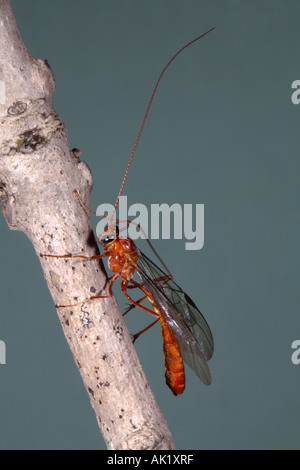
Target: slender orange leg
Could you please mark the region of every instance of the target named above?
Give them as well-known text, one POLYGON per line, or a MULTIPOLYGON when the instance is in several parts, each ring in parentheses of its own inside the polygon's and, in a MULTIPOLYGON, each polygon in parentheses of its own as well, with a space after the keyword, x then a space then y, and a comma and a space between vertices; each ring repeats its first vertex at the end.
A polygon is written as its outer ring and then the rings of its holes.
POLYGON ((92 260, 99 259, 103 257, 108 257, 110 256, 110 252, 106 252, 100 255, 95 255, 90 257, 82 255, 58 255, 44 254, 40 254, 40 257, 43 258, 49 257, 54 258, 79 258, 83 259, 92 260))
MULTIPOLYGON (((109 257, 111 253, 107 252, 102 253, 104 254, 91 256, 90 257, 82 255, 58 255, 44 254, 40 254, 40 257, 43 258, 49 257, 54 258, 79 258, 88 260, 92 260, 99 259, 105 257, 109 257)), ((112 289, 113 284, 115 281, 119 276, 119 274, 115 274, 110 280, 109 289, 109 295, 101 296, 93 296, 83 301, 77 302, 73 304, 63 305, 55 305, 56 308, 66 308, 75 306, 87 301, 90 300, 102 298, 108 298, 113 296, 112 289)))
POLYGON ((75 306, 80 304, 84 302, 96 299, 104 298, 108 298, 113 296, 112 287, 114 283, 119 277, 120 276, 119 274, 115 274, 111 279, 110 281, 109 288, 109 295, 100 296, 102 295, 96 296, 92 296, 82 301, 67 305, 55 305, 56 308, 66 308, 75 306))
MULTIPOLYGON (((124 317, 129 311, 130 311, 137 306, 133 304, 131 304, 126 310, 123 314, 124 317)), ((146 300, 147 296, 146 294, 145 296, 135 302, 139 304, 145 300, 146 300)), ((131 288, 132 288, 137 286, 131 286, 131 288)), ((128 288, 130 287, 129 285, 128 288)))
POLYGON ((128 284, 127 289, 133 289, 137 288, 144 285, 142 284, 144 283, 140 283, 139 286, 133 285, 129 285, 128 284))
POLYGON ((139 332, 134 335, 132 335, 132 339, 133 343, 135 342, 138 337, 149 329, 156 324, 159 320, 159 318, 157 318, 157 319, 145 328, 139 332))
POLYGON ((102 298, 108 298, 113 296, 112 288, 115 281, 119 278, 120 274, 118 273, 116 273, 111 279, 109 286, 109 295, 105 296, 93 296, 88 299, 90 300, 102 298))
MULTIPOLYGON (((139 304, 147 298, 151 299, 150 298, 148 291, 144 288, 142 283, 139 283, 131 279, 130 281, 133 285, 128 285, 128 281, 122 281, 121 289, 124 294, 131 303, 133 305, 130 305, 123 315, 127 314, 130 310, 136 307, 138 307, 144 310, 153 315, 157 316, 159 315, 155 312, 139 304), (137 301, 135 301, 127 294, 126 290, 129 289, 135 289, 133 288, 138 288, 144 292, 146 295, 137 301)), ((169 276, 163 276, 163 277, 156 279, 159 280, 165 280, 165 285, 170 280, 169 276)))
MULTIPOLYGON (((153 281, 155 282, 159 282, 164 280, 165 281, 163 285, 162 283, 162 286, 166 284, 171 280, 170 276, 166 275, 158 278, 154 278, 153 281)), ((140 283, 135 283, 139 285, 130 285, 126 288, 131 289, 136 288, 144 285, 143 284, 142 282, 140 283)), ((132 280, 131 281, 132 283, 132 280)))
MULTIPOLYGON (((137 307, 138 307, 154 316, 159 317, 159 314, 154 311, 147 308, 142 305, 141 305, 136 301, 133 300, 126 291, 128 286, 128 282, 130 281, 124 280, 123 280, 121 284, 121 287, 122 291, 128 300, 137 307)), ((149 294, 144 287, 139 284, 135 281, 131 280, 130 282, 131 282, 141 289, 146 295, 149 299, 149 294)))
POLYGON ((141 285, 135 281, 131 280, 130 282, 135 286, 130 286, 132 287, 136 287, 141 289, 145 294, 145 296, 137 301, 134 301, 129 295, 126 291, 128 287, 128 282, 130 281, 125 280, 123 281, 122 282, 121 287, 122 291, 126 297, 133 305, 133 307, 138 307, 156 317, 157 317, 156 320, 149 325, 145 328, 136 334, 131 336, 134 343, 138 337, 153 326, 159 321, 160 317, 159 313, 158 313, 147 308, 140 304, 141 302, 147 298, 149 298, 150 300, 149 294, 145 288, 141 285))
MULTIPOLYGON (((154 281, 158 282, 164 280, 165 280, 165 282, 162 286, 169 282, 170 278, 170 277, 166 275, 159 278, 154 279, 154 281)), ((129 285, 128 284, 127 289, 131 289, 140 288, 143 286, 143 283, 141 283, 137 285, 129 285)), ((129 311, 130 311, 136 307, 136 305, 132 304, 131 304, 123 314, 124 317, 129 311)), ((147 299, 148 297, 147 293, 145 296, 135 302, 140 303, 147 299)))

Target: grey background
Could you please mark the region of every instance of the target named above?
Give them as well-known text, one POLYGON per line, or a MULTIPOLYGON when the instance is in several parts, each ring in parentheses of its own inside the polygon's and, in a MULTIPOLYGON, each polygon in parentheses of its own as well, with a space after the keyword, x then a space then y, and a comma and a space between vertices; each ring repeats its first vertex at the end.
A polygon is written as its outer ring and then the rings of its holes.
MULTIPOLYGON (((201 251, 185 251, 184 240, 156 241, 155 245, 177 280, 203 311, 213 331, 216 348, 211 364, 213 380, 211 387, 204 387, 191 371, 187 371, 187 389, 182 397, 175 398, 165 384, 161 334, 158 326, 146 334, 136 344, 140 359, 174 436, 178 449, 299 448, 300 367, 291 363, 292 342, 299 338, 299 214, 299 107, 291 103, 291 83, 299 78, 299 24, 300 6, 298 1, 166 0, 116 0, 111 2, 91 0, 13 0, 12 4, 24 42, 34 56, 48 59, 56 78, 55 108, 67 125, 71 147, 80 148, 95 177, 91 208, 103 202, 115 202, 128 159, 157 76, 171 56, 185 43, 214 26, 216 30, 178 58, 162 82, 125 188, 129 203, 205 203, 205 244, 201 251)), ((8 230, 5 220, 0 218, 1 299, 0 336, 7 346, 7 366, 0 365, 0 449, 105 449, 86 392, 62 333, 55 309, 41 272, 39 261, 25 235, 8 230)), ((134 311, 127 318, 130 331, 135 332, 150 321, 145 313, 134 311)), ((115 286, 123 310, 125 303, 115 286)))

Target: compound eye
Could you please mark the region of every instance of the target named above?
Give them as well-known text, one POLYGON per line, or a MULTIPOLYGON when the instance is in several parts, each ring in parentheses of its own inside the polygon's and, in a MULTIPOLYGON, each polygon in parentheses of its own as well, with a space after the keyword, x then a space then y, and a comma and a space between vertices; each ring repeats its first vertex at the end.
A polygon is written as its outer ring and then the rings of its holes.
POLYGON ((102 244, 105 245, 112 243, 115 239, 115 236, 111 234, 112 235, 108 235, 102 238, 101 241, 102 244))

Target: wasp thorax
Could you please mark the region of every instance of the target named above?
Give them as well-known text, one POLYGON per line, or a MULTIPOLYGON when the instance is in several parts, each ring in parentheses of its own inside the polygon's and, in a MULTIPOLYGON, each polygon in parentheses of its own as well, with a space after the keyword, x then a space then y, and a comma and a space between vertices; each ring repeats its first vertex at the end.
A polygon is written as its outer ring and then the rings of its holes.
POLYGON ((105 228, 105 229, 100 235, 98 239, 99 242, 104 246, 110 245, 112 243, 117 239, 119 238, 119 231, 118 226, 113 227, 108 225, 105 228))

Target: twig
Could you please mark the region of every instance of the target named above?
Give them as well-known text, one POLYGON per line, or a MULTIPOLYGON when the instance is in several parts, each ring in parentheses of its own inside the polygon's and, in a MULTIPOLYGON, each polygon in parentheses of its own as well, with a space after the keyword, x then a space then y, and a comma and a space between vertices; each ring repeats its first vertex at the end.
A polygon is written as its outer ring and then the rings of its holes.
MULTIPOLYGON (((88 166, 79 160, 78 152, 69 150, 65 126, 53 108, 51 99, 55 84, 52 72, 47 62, 31 56, 22 42, 11 8, 9 0, 0 0, 0 82, 5 93, 5 101, 0 99, 0 198, 3 213, 11 229, 23 231, 31 241, 37 253, 65 254, 70 253, 91 256, 99 252, 93 235, 90 216, 80 203, 74 193, 75 188, 88 204, 92 183, 92 177, 88 166)), ((169 430, 142 369, 127 329, 114 298, 86 301, 90 296, 105 292, 107 280, 100 260, 86 261, 78 259, 64 259, 46 258, 41 260, 42 268, 55 304, 66 305, 82 302, 71 308, 59 308, 58 314, 62 327, 87 390, 105 441, 110 449, 174 449, 174 444, 169 430)))

